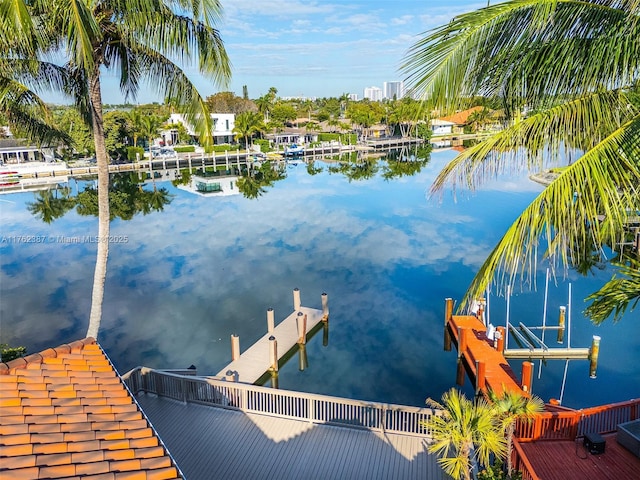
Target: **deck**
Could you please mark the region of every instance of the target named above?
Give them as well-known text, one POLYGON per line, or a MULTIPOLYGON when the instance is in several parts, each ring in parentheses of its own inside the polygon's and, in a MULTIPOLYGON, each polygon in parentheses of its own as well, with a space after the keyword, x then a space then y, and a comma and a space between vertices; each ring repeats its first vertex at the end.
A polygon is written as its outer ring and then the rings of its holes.
POLYGON ((460 354, 464 358, 468 372, 472 382, 477 383, 476 361, 484 362, 485 369, 484 380, 485 386, 495 392, 506 390, 522 392, 521 386, 515 374, 502 354, 493 347, 493 343, 488 340, 486 334, 486 327, 476 316, 461 316, 453 315, 448 319, 447 326, 455 344, 459 348, 460 341, 458 334, 458 329, 465 329, 471 333, 466 336, 466 346, 460 354))
POLYGON ((298 313, 301 312, 307 316, 306 327, 307 336, 317 325, 323 321, 324 315, 323 310, 314 309, 300 306, 274 328, 273 332, 268 332, 235 360, 230 363, 218 372, 217 376, 225 377, 229 371, 235 372, 235 381, 246 383, 255 383, 271 368, 271 336, 275 337, 277 344, 277 356, 279 362, 292 348, 297 345, 300 337, 297 324, 298 313))
POLYGON ((433 455, 427 454, 424 436, 400 434, 322 424, 182 402, 149 394, 138 394, 136 398, 187 479, 195 480, 213 478, 258 480, 263 479, 294 480, 333 479, 416 479, 443 480, 447 478, 433 455))
POLYGON ((606 442, 605 453, 597 455, 590 455, 582 444, 581 438, 577 441, 568 440, 556 441, 543 441, 524 443, 520 445, 538 478, 545 480, 617 480, 636 479, 640 478, 640 459, 617 442, 615 433, 602 435, 606 442))

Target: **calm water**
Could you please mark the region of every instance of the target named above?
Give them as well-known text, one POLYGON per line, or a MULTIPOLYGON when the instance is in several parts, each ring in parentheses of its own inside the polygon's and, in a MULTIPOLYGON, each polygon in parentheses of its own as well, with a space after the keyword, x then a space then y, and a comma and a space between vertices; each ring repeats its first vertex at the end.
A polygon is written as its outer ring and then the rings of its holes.
MULTIPOLYGON (((326 164, 316 163, 324 171, 310 176, 303 164, 287 167, 287 176, 255 201, 242 196, 202 197, 174 187, 169 181, 160 183, 176 197, 163 211, 112 222, 112 234, 128 240, 111 246, 100 341, 121 373, 139 365, 157 368, 183 368, 195 363, 200 374, 215 374, 230 361, 230 334, 239 334, 242 351, 266 332, 266 308, 274 307, 277 321, 292 312, 292 288, 301 288, 303 305, 319 308, 321 292, 329 293, 330 321, 328 346, 323 346, 322 331, 307 344, 308 367, 300 372, 296 355, 280 370, 279 387, 391 403, 423 405, 426 397, 437 398, 455 382, 456 353, 442 351, 442 333, 444 298, 461 298, 471 278, 502 233, 541 187, 525 178, 504 179, 454 201, 446 194, 442 202, 426 199, 426 193, 437 172, 455 152, 432 152, 431 161, 415 176, 384 180, 384 160, 374 178, 351 182, 342 174, 329 172, 326 164)), ((30 353, 85 337, 95 257, 95 244, 19 243, 6 240, 13 235, 80 237, 97 233, 97 220, 71 211, 48 226, 28 212, 26 203, 35 201, 33 192, 0 196, 0 256, 0 342, 27 346, 30 353)), ((602 335, 598 379, 588 379, 588 361, 571 361, 562 404, 579 407, 639 397, 640 371, 636 364, 640 343, 638 312, 629 314, 619 323, 595 327, 582 317, 583 298, 611 274, 597 271, 596 277, 586 278, 570 273, 574 293, 572 346, 587 347, 593 334, 602 335)), ((531 325, 541 324, 544 280, 536 293, 517 294, 512 300, 511 319, 531 325)), ((533 391, 546 400, 560 395, 565 361, 552 361, 544 366, 539 380, 537 366, 533 391)), ((550 289, 550 320, 556 321, 558 305, 566 304, 568 283, 562 281, 550 289)), ((490 298, 490 312, 493 324, 502 324, 505 310, 504 298, 490 298)), ((520 374, 520 362, 513 367, 520 374)))

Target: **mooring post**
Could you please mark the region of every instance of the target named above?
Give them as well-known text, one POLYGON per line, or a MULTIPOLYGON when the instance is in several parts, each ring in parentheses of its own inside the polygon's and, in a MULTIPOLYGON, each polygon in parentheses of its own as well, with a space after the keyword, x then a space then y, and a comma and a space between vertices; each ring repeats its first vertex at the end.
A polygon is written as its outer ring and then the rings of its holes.
POLYGON ((299 337, 298 342, 300 344, 306 344, 307 324, 307 315, 302 312, 298 312, 296 319, 297 325, 297 329, 299 337))
POLYGON ((497 341, 496 344, 496 348, 498 352, 503 353, 504 353, 505 335, 505 327, 499 326, 496 330, 495 337, 497 341))
POLYGON ((301 306, 300 292, 299 288, 295 287, 293 291, 293 295, 294 311, 299 311, 301 306))
POLYGON ((558 327, 557 338, 557 343, 563 343, 565 329, 566 311, 566 307, 564 306, 560 306, 559 313, 558 327))
POLYGON ((275 326, 275 320, 274 309, 270 307, 267 311, 267 321, 268 333, 271 334, 273 333, 275 326))
POLYGON ((269 347, 270 355, 270 366, 271 370, 277 372, 278 370, 278 364, 277 343, 276 339, 272 334, 269 338, 270 349, 269 347))
POLYGON ((323 314, 322 319, 323 322, 327 322, 329 318, 328 297, 327 293, 322 293, 321 297, 323 314))
POLYGON ((592 339, 592 343, 589 354, 590 364, 590 378, 594 379, 596 376, 599 352, 599 348, 601 337, 594 335, 592 339))
POLYGON ((454 303, 452 298, 446 298, 445 301, 445 316, 444 323, 445 327, 446 327, 451 317, 452 316, 454 303))
POLYGON ((521 372, 522 378, 521 382, 522 384, 522 390, 527 393, 531 392, 533 367, 533 363, 528 361, 524 361, 522 365, 522 374, 521 372))
POLYGON ((476 360, 476 395, 478 395, 485 390, 486 381, 486 363, 483 361, 476 360))
POLYGON ((467 347, 467 340, 468 328, 458 327, 458 351, 459 357, 462 357, 467 347))
POLYGON ((465 370, 464 364, 462 358, 459 358, 457 364, 456 381, 457 385, 462 386, 464 386, 465 370))
POLYGON ((233 361, 234 361, 240 358, 240 345, 239 336, 232 333, 231 338, 232 360, 233 361))

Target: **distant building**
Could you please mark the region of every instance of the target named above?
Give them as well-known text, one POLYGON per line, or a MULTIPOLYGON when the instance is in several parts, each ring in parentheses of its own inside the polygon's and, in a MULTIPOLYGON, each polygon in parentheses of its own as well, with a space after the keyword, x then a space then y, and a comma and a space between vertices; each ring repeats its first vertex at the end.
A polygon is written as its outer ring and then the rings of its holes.
POLYGON ((372 101, 381 101, 383 98, 383 90, 378 87, 373 86, 371 87, 367 87, 364 89, 364 93, 363 97, 372 101))
MULTIPOLYGON (((235 128, 235 115, 231 113, 213 113, 211 116, 213 120, 213 126, 212 133, 214 144, 223 144, 232 143, 234 139, 233 129, 235 128)), ((180 123, 185 126, 187 133, 193 137, 197 137, 192 125, 188 124, 182 114, 171 114, 168 123, 180 123)), ((165 135, 165 143, 174 145, 177 141, 177 131, 169 130, 165 135)))
POLYGON ((402 81, 394 81, 390 82, 384 82, 383 87, 383 98, 388 99, 399 99, 403 98, 404 94, 404 85, 402 81))
POLYGON ((359 101, 358 94, 349 93, 351 94, 348 94, 348 99, 351 101, 359 101))

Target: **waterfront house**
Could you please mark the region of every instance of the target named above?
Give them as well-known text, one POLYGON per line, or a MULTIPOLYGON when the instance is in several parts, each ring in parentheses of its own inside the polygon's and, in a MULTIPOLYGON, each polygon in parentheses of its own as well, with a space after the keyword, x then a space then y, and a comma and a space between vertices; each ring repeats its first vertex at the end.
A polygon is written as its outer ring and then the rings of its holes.
MULTIPOLYGON (((212 113, 211 117, 213 121, 212 135, 214 144, 231 144, 234 140, 233 130, 235 127, 235 115, 231 113, 212 113)), ((182 124, 186 129, 189 135, 196 139, 196 133, 193 128, 185 119, 183 114, 173 113, 166 122, 169 124, 182 124)), ((162 133, 166 145, 175 145, 177 142, 177 130, 170 129, 162 133)))

